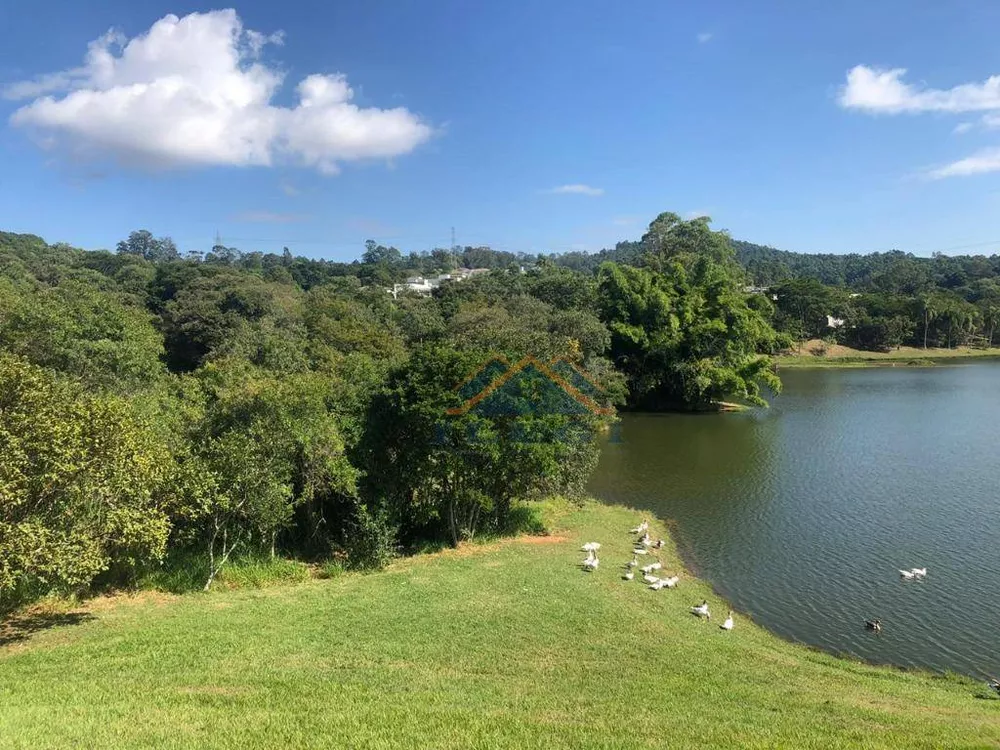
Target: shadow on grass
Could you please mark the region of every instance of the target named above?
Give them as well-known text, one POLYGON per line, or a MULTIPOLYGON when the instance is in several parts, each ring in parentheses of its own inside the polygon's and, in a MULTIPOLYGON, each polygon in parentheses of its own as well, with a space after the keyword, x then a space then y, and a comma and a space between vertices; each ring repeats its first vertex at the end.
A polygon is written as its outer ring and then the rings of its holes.
POLYGON ((27 640, 37 633, 56 627, 75 625, 95 619, 94 615, 84 612, 30 612, 12 615, 0 622, 0 648, 9 645, 27 640))

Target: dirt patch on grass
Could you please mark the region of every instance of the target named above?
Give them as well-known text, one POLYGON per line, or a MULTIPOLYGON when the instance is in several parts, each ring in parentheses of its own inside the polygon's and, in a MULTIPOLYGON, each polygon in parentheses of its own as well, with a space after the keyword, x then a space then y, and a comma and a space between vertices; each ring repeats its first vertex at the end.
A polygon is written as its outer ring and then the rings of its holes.
POLYGON ((137 592, 117 592, 99 596, 85 602, 82 608, 88 611, 97 612, 104 611, 124 605, 159 606, 164 606, 173 602, 180 598, 180 595, 157 591, 139 591, 137 592))
POLYGON ((904 346, 884 352, 860 350, 834 343, 825 342, 816 338, 803 342, 781 356, 820 363, 826 360, 848 359, 867 360, 910 360, 981 357, 998 356, 1000 349, 996 348, 990 350, 974 349, 968 347, 942 348, 932 348, 925 349, 918 347, 904 346))
POLYGON ((545 545, 555 545, 569 541, 569 537, 561 535, 524 535, 515 537, 501 539, 484 543, 470 542, 463 542, 456 548, 445 548, 435 552, 425 553, 400 560, 401 563, 410 563, 422 560, 431 560, 439 558, 463 558, 491 552, 514 545, 528 545, 532 546, 545 545))
POLYGON ((511 541, 523 544, 535 545, 542 544, 556 544, 568 541, 568 537, 557 535, 537 535, 535 536, 526 536, 517 538, 511 541))

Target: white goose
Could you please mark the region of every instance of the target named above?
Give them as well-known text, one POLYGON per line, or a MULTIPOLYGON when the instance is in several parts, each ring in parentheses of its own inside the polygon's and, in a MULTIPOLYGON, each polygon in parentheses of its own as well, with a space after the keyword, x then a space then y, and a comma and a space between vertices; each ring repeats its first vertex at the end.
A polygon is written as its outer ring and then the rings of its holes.
POLYGON ((655 582, 649 585, 648 588, 655 591, 660 590, 663 588, 668 587, 668 579, 660 579, 655 582))
POLYGON ((638 564, 637 556, 634 555, 632 560, 630 562, 626 563, 626 567, 629 568, 633 568, 637 566, 638 564))
POLYGON ((637 534, 642 534, 648 530, 648 521, 643 520, 636 528, 632 529, 630 533, 637 534))
POLYGON ((691 613, 696 615, 699 617, 704 617, 710 620, 709 604, 708 606, 707 600, 703 600, 702 604, 695 607, 690 608, 691 613))
POLYGON ((679 576, 673 576, 662 580, 665 587, 670 588, 674 588, 679 581, 679 576))
POLYGON ((654 584, 660 580, 657 576, 646 574, 643 577, 643 581, 649 584, 654 584))
POLYGON ((662 564, 658 561, 642 567, 641 570, 644 573, 649 573, 653 571, 661 569, 662 564))
POLYGON ((926 577, 927 573, 926 567, 924 568, 912 568, 910 572, 918 578, 922 578, 926 577))
POLYGON ((731 631, 734 627, 734 623, 733 614, 730 610, 726 619, 722 624, 720 628, 727 631, 731 631))
POLYGON ((629 581, 633 580, 634 576, 634 572, 630 569, 629 569, 624 573, 623 578, 624 580, 629 581))
POLYGON ((585 571, 592 572, 598 568, 599 564, 599 559, 595 556, 588 556, 588 558, 582 562, 585 571))
POLYGON ((649 554, 647 549, 642 548, 638 548, 638 547, 633 550, 634 555, 645 555, 649 554))
POLYGON ((597 542, 588 542, 583 545, 581 549, 582 551, 593 552, 597 552, 601 548, 601 544, 597 542))
POLYGON ((900 577, 904 580, 912 580, 916 577, 915 573, 910 570, 905 570, 899 569, 900 577))

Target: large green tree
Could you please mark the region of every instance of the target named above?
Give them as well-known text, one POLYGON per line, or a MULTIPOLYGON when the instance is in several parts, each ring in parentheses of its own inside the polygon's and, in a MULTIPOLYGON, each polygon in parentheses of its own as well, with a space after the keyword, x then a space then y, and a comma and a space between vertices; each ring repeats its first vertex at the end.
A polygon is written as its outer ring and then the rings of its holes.
POLYGON ((642 240, 646 249, 645 268, 608 263, 599 268, 598 281, 603 317, 612 334, 611 350, 614 363, 627 375, 633 407, 659 409, 672 407, 707 408, 728 398, 763 405, 762 388, 780 391, 780 383, 767 356, 785 343, 767 321, 767 307, 752 302, 743 289, 743 280, 725 234, 711 231, 705 218, 684 222, 673 214, 660 214, 642 240))

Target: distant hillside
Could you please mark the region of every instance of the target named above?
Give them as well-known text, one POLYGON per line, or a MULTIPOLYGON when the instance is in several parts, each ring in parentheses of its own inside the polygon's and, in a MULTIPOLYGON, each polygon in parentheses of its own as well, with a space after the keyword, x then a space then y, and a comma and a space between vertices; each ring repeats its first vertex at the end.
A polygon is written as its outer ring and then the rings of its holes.
MULTIPOLYGON (((883 253, 817 254, 793 252, 740 240, 732 240, 737 259, 755 285, 769 286, 789 278, 815 278, 825 285, 911 294, 931 286, 957 290, 968 286, 981 279, 1000 277, 1000 256, 969 255, 920 257, 897 250, 883 253)), ((595 253, 577 252, 552 255, 551 259, 554 263, 580 271, 593 271, 603 262, 610 261, 628 264, 638 263, 643 253, 642 242, 624 241, 595 253)))

